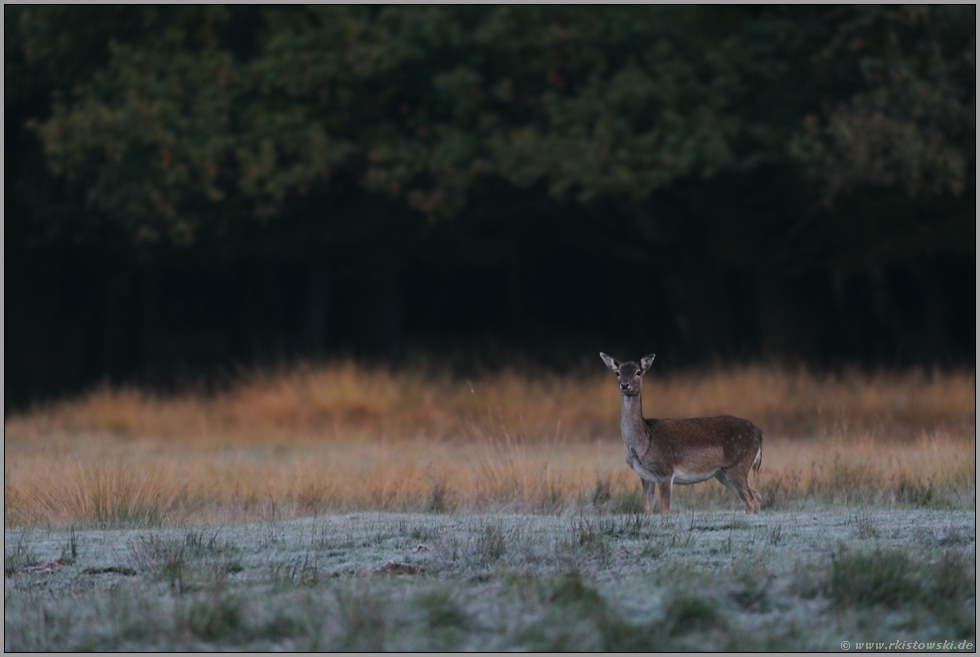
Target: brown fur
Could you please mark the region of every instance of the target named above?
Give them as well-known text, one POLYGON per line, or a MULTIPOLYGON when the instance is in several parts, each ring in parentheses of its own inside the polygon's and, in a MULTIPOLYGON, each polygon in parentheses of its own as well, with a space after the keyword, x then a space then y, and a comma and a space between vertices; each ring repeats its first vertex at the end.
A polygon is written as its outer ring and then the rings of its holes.
POLYGON ((642 377, 653 361, 653 355, 642 358, 640 365, 634 362, 620 363, 604 354, 600 354, 610 369, 618 374, 623 402, 621 426, 628 465, 640 476, 643 485, 645 511, 651 513, 654 499, 654 484, 660 491, 661 513, 669 513, 672 485, 697 483, 713 476, 740 498, 745 505, 746 514, 760 511, 761 497, 748 483, 749 472, 754 469, 758 473, 761 463, 763 435, 757 426, 746 420, 730 416, 683 419, 646 419, 642 417, 641 400, 642 377))

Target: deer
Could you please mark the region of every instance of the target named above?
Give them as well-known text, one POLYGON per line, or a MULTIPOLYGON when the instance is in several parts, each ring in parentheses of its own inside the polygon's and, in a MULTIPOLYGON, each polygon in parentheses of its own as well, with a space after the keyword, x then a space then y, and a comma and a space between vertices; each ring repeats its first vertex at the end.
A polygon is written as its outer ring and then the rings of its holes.
POLYGON ((620 362, 600 351, 600 356, 610 370, 617 374, 622 401, 621 428, 628 466, 639 475, 643 489, 645 514, 652 514, 656 487, 660 493, 660 511, 663 516, 669 514, 673 484, 686 485, 703 482, 713 477, 740 498, 747 514, 758 513, 761 507, 761 495, 748 484, 750 469, 758 473, 761 466, 763 435, 759 427, 747 420, 730 416, 672 419, 643 418, 641 404, 642 378, 654 361, 655 353, 642 357, 639 362, 620 362))

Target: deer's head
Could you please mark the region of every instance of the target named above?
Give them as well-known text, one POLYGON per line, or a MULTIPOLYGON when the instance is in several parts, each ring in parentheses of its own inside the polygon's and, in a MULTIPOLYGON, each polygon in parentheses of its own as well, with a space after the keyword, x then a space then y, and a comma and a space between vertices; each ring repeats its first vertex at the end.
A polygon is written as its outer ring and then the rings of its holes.
POLYGON ((600 351, 600 356, 609 368, 617 374, 619 382, 619 388, 622 395, 627 396, 634 396, 640 394, 643 374, 647 371, 654 361, 655 353, 642 357, 640 363, 632 362, 622 363, 600 351))

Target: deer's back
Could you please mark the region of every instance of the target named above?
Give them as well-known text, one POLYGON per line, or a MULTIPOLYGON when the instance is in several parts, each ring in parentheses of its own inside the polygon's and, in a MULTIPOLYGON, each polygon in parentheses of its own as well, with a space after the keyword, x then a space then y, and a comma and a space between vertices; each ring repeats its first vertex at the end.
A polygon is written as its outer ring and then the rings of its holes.
POLYGON ((652 442, 659 452, 679 458, 685 457, 688 453, 699 454, 711 453, 727 463, 734 463, 750 455, 754 457, 762 445, 762 432, 756 425, 747 420, 730 416, 709 417, 684 419, 648 419, 647 422, 652 442))

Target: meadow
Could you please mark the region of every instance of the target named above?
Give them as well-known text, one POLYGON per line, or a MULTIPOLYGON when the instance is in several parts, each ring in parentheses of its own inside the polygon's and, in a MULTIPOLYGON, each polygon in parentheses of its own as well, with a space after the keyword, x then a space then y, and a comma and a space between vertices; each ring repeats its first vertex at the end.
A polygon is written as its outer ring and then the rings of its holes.
MULTIPOLYGON (((641 509, 638 478, 625 467, 619 430, 619 397, 612 374, 600 370, 571 376, 538 376, 508 370, 466 380, 439 373, 392 371, 346 363, 251 374, 218 393, 160 396, 139 389, 102 387, 76 399, 49 404, 5 418, 4 527, 185 525, 275 520, 354 510, 561 512, 599 505, 626 512, 641 509)), ((688 417, 729 413, 754 421, 765 433, 762 471, 753 485, 764 495, 763 509, 798 509, 812 503, 896 505, 975 509, 975 374, 970 372, 845 373, 835 376, 775 368, 749 367, 665 376, 653 370, 644 382, 643 410, 648 417, 688 417)), ((737 508, 737 500, 715 481, 676 490, 677 509, 737 508)))
POLYGON ((854 650, 864 643, 914 642, 970 650, 975 646, 975 514, 970 511, 923 509, 840 509, 813 511, 771 511, 752 516, 730 511, 684 512, 665 517, 628 514, 438 514, 364 512, 242 525, 174 529, 82 530, 8 530, 5 534, 5 649, 10 651, 193 650, 554 650, 650 651, 673 650, 841 650, 843 640, 854 650))
POLYGON ((975 373, 924 371, 826 374, 758 366, 646 375, 643 397, 645 415, 666 417, 732 414, 753 420, 765 433, 762 470, 752 483, 763 495, 762 514, 746 517, 739 501, 716 481, 676 488, 670 517, 643 516, 639 482, 624 464, 615 378, 599 368, 561 377, 508 370, 467 378, 423 370, 397 370, 343 362, 247 374, 220 390, 159 394, 135 388, 102 388, 5 417, 5 648, 9 650, 247 649, 462 650, 841 649, 840 641, 975 641, 975 373))

